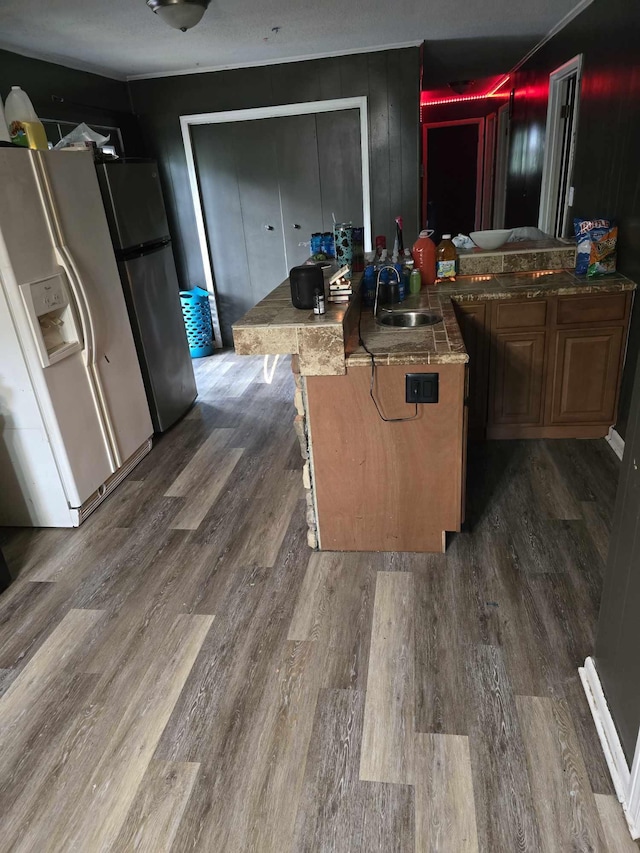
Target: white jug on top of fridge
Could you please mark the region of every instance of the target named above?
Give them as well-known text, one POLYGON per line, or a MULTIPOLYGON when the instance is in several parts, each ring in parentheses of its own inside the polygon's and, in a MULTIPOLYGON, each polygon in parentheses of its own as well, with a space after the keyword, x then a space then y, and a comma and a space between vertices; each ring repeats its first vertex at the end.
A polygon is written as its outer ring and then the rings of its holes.
POLYGON ((2 99, 0 96, 0 141, 9 142, 11 141, 4 113, 2 99))
POLYGON ((48 150, 48 143, 44 127, 38 118, 29 96, 18 86, 12 86, 11 90, 6 99, 5 108, 5 116, 12 142, 23 147, 48 150))

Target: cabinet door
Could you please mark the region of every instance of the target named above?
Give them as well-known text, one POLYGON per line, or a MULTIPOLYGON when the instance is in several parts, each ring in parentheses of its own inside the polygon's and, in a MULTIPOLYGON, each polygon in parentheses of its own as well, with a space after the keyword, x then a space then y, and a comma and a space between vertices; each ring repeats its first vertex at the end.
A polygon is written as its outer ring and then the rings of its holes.
POLYGON ((618 388, 620 364, 624 335, 624 327, 598 329, 562 330, 556 332, 552 349, 553 365, 553 385, 551 419, 551 424, 573 424, 602 422, 610 424, 614 422, 618 388))
POLYGON ((541 425, 543 420, 544 357, 546 332, 542 331, 498 333, 494 339, 494 357, 490 401, 490 419, 493 424, 541 425))
POLYGON ((488 395, 488 355, 486 322, 487 316, 487 303, 459 303, 454 305, 463 340, 469 357, 468 396, 468 422, 469 430, 473 433, 478 433, 486 427, 488 395))

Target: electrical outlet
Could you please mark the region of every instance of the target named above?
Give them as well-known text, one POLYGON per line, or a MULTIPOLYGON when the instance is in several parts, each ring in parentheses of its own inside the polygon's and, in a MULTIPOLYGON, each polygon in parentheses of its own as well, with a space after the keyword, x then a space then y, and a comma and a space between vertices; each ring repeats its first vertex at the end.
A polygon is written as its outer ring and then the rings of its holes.
POLYGON ((406 376, 406 403, 437 403, 439 390, 439 373, 408 373, 406 376))

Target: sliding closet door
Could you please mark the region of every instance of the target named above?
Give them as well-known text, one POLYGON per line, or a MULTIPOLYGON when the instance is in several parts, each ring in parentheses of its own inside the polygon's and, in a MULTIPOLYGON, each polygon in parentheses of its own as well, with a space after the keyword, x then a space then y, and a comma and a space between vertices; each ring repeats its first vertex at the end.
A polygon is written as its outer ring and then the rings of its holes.
POLYGON ((309 246, 300 243, 308 244, 312 233, 325 230, 323 226, 315 114, 291 116, 270 120, 276 129, 282 218, 288 269, 305 262, 309 256, 309 246))
POLYGON ((234 123, 235 137, 234 149, 244 232, 245 247, 251 282, 252 297, 255 305, 288 275, 285 252, 279 189, 277 149, 278 130, 272 119, 234 123))
POLYGON ((332 230, 332 213, 339 222, 352 222, 354 226, 363 226, 362 177, 362 167, 360 133, 360 112, 356 109, 316 114, 316 121, 322 207, 323 230, 332 230))
POLYGON ((231 347, 233 343, 231 326, 287 276, 278 183, 278 171, 274 130, 269 120, 194 126, 192 130, 193 147, 217 295, 223 343, 231 347))
MULTIPOLYGON (((227 346, 232 345, 231 325, 254 305, 246 248, 235 155, 236 126, 232 124, 212 124, 192 127, 192 141, 210 256, 215 259, 214 268, 215 284, 223 344, 227 346)), ((203 282, 191 282, 195 285, 203 282)))
POLYGON ((338 222, 350 221, 355 225, 363 225, 361 148, 360 143, 360 114, 357 109, 271 119, 276 129, 283 225, 288 267, 303 263, 308 257, 308 247, 298 245, 309 240, 311 233, 333 231, 333 214, 338 222))
POLYGON ((352 221, 354 225, 363 225, 360 120, 358 109, 335 112, 196 126, 192 128, 193 147, 218 301, 223 343, 229 346, 233 344, 231 325, 288 276, 290 268, 308 259, 310 235, 315 231, 332 231, 332 213, 340 221, 352 221))

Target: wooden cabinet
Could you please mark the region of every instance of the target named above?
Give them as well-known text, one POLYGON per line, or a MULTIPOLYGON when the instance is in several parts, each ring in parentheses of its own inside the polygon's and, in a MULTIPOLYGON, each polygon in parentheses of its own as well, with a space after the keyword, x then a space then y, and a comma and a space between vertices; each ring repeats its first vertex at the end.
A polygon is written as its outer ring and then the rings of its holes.
POLYGON ((487 323, 488 315, 488 304, 483 302, 476 303, 461 303, 455 304, 456 315, 466 349, 469 355, 468 392, 467 396, 469 433, 472 437, 479 432, 484 432, 487 418, 488 392, 488 354, 489 356, 487 323))
POLYGON ((554 424, 614 423, 624 335, 624 327, 618 326, 611 328, 561 330, 554 333, 552 352, 553 367, 549 423, 554 424))
POLYGON ((469 434, 494 438, 603 437, 615 421, 631 300, 631 292, 616 293, 573 295, 531 299, 509 299, 456 305, 456 312, 469 358, 469 434))
POLYGON ((445 531, 459 530, 461 525, 465 471, 464 459, 464 390, 466 367, 463 363, 425 364, 380 365, 376 368, 375 393, 378 404, 387 418, 410 418, 404 422, 383 421, 370 397, 371 370, 364 366, 348 367, 345 375, 306 377, 307 418, 313 441, 311 452, 320 549, 335 551, 401 551, 444 552, 445 531), (405 379, 407 371, 437 373, 439 378, 439 399, 437 404, 421 405, 414 419, 414 405, 406 403, 405 379))
POLYGON ((495 337, 493 349, 493 365, 490 389, 490 409, 489 422, 495 424, 516 424, 538 426, 543 423, 545 347, 546 332, 542 331, 499 333, 495 337))

